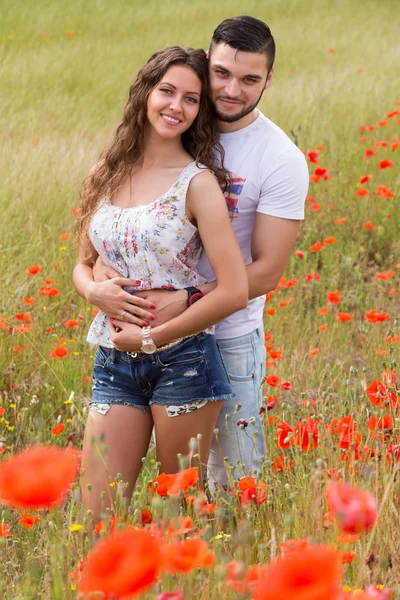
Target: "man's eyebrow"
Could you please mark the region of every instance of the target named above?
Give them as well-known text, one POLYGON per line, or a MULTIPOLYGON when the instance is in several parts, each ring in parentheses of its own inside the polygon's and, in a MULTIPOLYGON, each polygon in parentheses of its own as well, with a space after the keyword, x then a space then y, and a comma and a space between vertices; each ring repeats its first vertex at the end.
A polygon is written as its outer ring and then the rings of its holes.
MULTIPOLYGON (((160 85, 167 85, 175 89, 176 91, 177 87, 172 84, 168 82, 164 81, 160 82, 160 85)), ((199 96, 201 95, 199 93, 194 91, 192 92, 189 91, 186 93, 199 96)))
MULTIPOLYGON (((242 77, 246 78, 250 78, 258 80, 262 80, 262 76, 261 76, 258 74, 246 74, 246 75, 242 77)), ((213 69, 218 69, 225 72, 230 74, 230 71, 221 65, 220 65, 216 63, 216 64, 213 65, 213 69)))

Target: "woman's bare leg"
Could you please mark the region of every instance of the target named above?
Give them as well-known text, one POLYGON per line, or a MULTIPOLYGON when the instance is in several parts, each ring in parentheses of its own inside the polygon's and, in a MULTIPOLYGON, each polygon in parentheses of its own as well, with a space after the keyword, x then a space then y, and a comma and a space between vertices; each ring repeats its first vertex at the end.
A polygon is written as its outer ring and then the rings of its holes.
POLYGON ((189 443, 191 438, 196 438, 200 434, 197 450, 191 454, 199 454, 199 460, 189 456, 189 466, 199 466, 200 481, 202 480, 210 451, 213 434, 217 418, 222 406, 222 401, 213 401, 193 412, 175 417, 169 417, 164 406, 152 404, 151 408, 155 427, 157 460, 161 463, 160 472, 175 473, 180 470, 178 454, 185 456, 190 454, 189 443))
POLYGON ((104 415, 90 409, 85 431, 82 456, 82 467, 84 471, 81 484, 82 496, 85 512, 89 509, 93 512, 92 518, 95 523, 99 521, 105 509, 112 507, 115 497, 115 488, 110 486, 120 472, 123 481, 127 483, 127 487, 124 492, 124 497, 130 499, 133 489, 142 466, 142 458, 146 456, 153 426, 152 416, 150 410, 144 411, 131 406, 115 405, 104 415))

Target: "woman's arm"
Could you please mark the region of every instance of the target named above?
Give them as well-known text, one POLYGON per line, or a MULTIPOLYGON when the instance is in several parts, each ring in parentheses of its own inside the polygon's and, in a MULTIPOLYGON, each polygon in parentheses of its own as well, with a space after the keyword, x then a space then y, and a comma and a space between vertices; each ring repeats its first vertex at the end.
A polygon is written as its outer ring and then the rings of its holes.
MULTIPOLYGON (((216 287, 200 300, 190 307, 183 313, 169 321, 152 329, 152 338, 158 347, 178 338, 195 334, 215 324, 231 314, 247 306, 248 300, 248 287, 246 270, 240 250, 231 225, 225 201, 217 182, 212 174, 207 171, 192 178, 187 195, 186 208, 188 217, 196 222, 209 261, 216 278, 216 287)), ((136 328, 132 328, 120 321, 114 321, 110 328, 110 336, 116 347, 122 350, 133 351, 140 349, 141 343, 141 335, 136 328), (116 334, 115 326, 120 327, 124 330, 116 334)))
POLYGON ((93 275, 93 265, 95 264, 98 254, 90 241, 84 235, 80 241, 78 260, 73 272, 73 280, 74 286, 78 294, 90 303, 93 304, 105 312, 109 317, 120 319, 124 312, 128 313, 132 310, 132 306, 135 305, 136 316, 131 315, 132 322, 142 326, 147 324, 155 317, 145 309, 154 306, 145 299, 130 294, 123 289, 123 286, 134 286, 141 282, 127 278, 119 277, 100 282, 95 282, 93 275))

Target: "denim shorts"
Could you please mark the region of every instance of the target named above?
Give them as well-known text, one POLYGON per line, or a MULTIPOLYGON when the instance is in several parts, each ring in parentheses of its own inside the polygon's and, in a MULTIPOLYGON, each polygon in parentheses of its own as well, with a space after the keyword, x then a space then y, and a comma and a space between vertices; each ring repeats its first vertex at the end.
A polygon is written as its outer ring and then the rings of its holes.
POLYGON ((153 404, 167 406, 170 411, 169 416, 177 416, 186 412, 190 412, 210 401, 229 399, 233 396, 227 372, 215 336, 210 334, 201 333, 185 339, 174 347, 151 355, 139 354, 135 358, 122 351, 99 346, 94 360, 92 399, 89 405, 92 409, 105 414, 113 404, 127 405, 146 410, 153 404))

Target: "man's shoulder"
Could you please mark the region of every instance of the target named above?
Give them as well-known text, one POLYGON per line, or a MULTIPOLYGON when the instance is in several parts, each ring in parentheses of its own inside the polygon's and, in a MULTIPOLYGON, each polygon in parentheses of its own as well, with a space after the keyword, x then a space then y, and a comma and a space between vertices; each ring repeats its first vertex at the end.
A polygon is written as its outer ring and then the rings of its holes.
POLYGON ((259 124, 259 137, 266 142, 264 148, 264 153, 269 151, 274 153, 275 157, 280 154, 284 154, 287 152, 291 152, 295 154, 302 153, 301 151, 283 129, 260 112, 258 120, 259 124))

